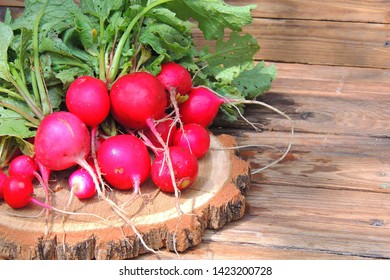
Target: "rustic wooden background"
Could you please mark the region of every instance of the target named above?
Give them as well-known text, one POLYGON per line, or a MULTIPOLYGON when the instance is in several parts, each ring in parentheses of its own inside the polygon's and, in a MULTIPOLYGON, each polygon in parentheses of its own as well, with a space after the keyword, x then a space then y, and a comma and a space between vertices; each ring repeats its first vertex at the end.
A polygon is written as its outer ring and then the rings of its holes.
MULTIPOLYGON (((247 209, 243 219, 230 223, 218 231, 206 230, 202 244, 180 255, 184 259, 390 259, 390 43, 390 2, 377 0, 362 1, 274 0, 241 1, 231 0, 226 2, 236 5, 257 4, 257 8, 253 11, 254 23, 245 30, 256 36, 262 48, 258 54, 257 59, 276 64, 279 74, 270 91, 261 99, 288 114, 293 120, 296 131, 291 151, 283 162, 252 177, 252 184, 247 196, 247 209)), ((286 120, 264 108, 248 106, 246 112, 248 118, 263 125, 265 131, 257 133, 241 123, 222 128, 216 124, 213 128, 214 133, 228 133, 236 137, 239 144, 262 144, 284 149, 289 142, 290 128, 286 120)), ((281 155, 272 149, 241 151, 241 156, 252 163, 253 168, 262 166, 281 155)), ((18 13, 24 1, 1 0, 2 6, 13 6, 12 11, 18 13)), ((174 253, 163 253, 158 255, 146 255, 141 258, 178 258, 174 253)), ((199 44, 204 43, 198 35, 199 44)))

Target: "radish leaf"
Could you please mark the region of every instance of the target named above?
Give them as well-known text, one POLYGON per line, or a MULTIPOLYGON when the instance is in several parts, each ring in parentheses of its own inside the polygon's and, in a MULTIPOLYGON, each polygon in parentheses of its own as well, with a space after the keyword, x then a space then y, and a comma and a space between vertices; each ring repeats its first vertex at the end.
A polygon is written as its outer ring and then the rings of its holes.
POLYGON ((198 27, 203 33, 205 38, 209 40, 215 40, 223 37, 225 28, 228 28, 234 31, 242 31, 242 26, 252 23, 252 18, 250 12, 256 5, 238 6, 234 6, 228 5, 221 0, 196 1, 188 0, 182 0, 180 1, 174 1, 166 5, 179 16, 178 17, 184 20, 188 20, 191 18, 195 19, 198 23, 198 27))

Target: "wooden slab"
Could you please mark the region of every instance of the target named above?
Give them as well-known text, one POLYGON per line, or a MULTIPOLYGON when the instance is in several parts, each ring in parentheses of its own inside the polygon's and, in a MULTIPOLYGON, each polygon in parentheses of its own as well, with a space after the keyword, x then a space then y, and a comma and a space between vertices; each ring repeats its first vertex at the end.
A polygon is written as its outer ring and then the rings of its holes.
MULTIPOLYGON (((181 252, 201 242, 203 231, 207 228, 215 229, 220 228, 230 221, 239 219, 243 216, 245 208, 245 199, 244 195, 249 187, 250 177, 248 164, 236 157, 233 150, 224 150, 223 147, 231 147, 236 143, 232 137, 225 135, 217 137, 212 136, 211 150, 200 162, 199 177, 193 186, 181 193, 180 208, 185 214, 180 215, 175 205, 175 196, 158 191, 149 179, 142 187, 143 197, 139 197, 131 203, 127 203, 131 193, 114 191, 109 194, 110 198, 122 207, 131 223, 142 235, 146 245, 155 250, 165 247, 169 250, 181 252)), ((79 215, 64 215, 51 211, 49 225, 49 234, 45 236, 46 223, 44 215, 37 218, 21 218, 12 215, 38 215, 41 209, 33 204, 22 210, 12 210, 4 202, 0 202, 0 257, 8 259, 119 259, 132 258, 144 253, 148 252, 128 223, 118 216, 106 202, 96 199, 84 202, 74 199, 67 209, 69 193, 65 180, 52 183, 53 195, 52 205, 59 209, 66 209, 79 215)), ((37 198, 43 200, 43 191, 38 188, 36 192, 37 198)))

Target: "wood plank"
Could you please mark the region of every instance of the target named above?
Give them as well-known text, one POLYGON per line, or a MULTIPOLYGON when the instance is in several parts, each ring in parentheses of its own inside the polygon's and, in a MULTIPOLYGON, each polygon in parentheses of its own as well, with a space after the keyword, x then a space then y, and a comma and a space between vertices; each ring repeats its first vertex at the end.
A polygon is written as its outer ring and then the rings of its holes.
POLYGON ((301 250, 298 248, 286 248, 274 246, 273 247, 260 244, 254 244, 240 243, 233 240, 226 240, 223 242, 219 242, 209 237, 211 237, 218 232, 207 230, 206 231, 205 239, 196 247, 188 250, 177 255, 171 252, 161 251, 156 254, 141 255, 140 260, 173 260, 177 259, 184 260, 203 260, 207 259, 214 260, 235 260, 239 259, 246 260, 311 260, 313 259, 318 260, 322 259, 329 260, 340 260, 347 259, 351 260, 366 259, 358 256, 351 256, 336 254, 329 252, 325 252, 310 250, 301 250))
POLYGON ((248 197, 249 212, 242 221, 204 238, 217 242, 227 242, 232 240, 249 244, 266 246, 272 248, 284 248, 294 250, 300 250, 308 252, 325 252, 337 255, 366 257, 371 258, 390 258, 390 245, 387 240, 390 235, 390 227, 387 221, 390 205, 387 194, 378 194, 340 190, 312 189, 284 186, 280 187, 254 184, 248 197))
MULTIPOLYGON (((366 67, 381 68, 390 68, 390 50, 389 46, 390 38, 390 24, 376 24, 322 21, 278 19, 264 19, 256 18, 253 23, 245 28, 244 31, 254 36, 257 40, 262 49, 256 54, 255 58, 261 60, 313 64, 366 67)), ((194 36, 199 45, 207 44, 200 33, 195 30, 194 36)))
POLYGON ((252 13, 254 17, 269 18, 300 19, 338 21, 384 23, 390 23, 390 3, 387 1, 376 0, 360 1, 342 1, 332 0, 328 1, 314 0, 281 0, 277 1, 269 0, 227 0, 226 2, 233 5, 243 5, 256 4, 257 6, 252 13))
MULTIPOLYGON (((390 157, 390 140, 386 138, 376 138, 360 136, 343 136, 320 134, 299 133, 294 136, 292 148, 285 160, 252 178, 252 183, 274 185, 275 187, 286 186, 305 187, 309 189, 320 188, 339 190, 349 190, 374 193, 390 194, 390 157)), ((229 130, 230 134, 235 136, 239 145, 266 145, 269 147, 257 148, 248 148, 240 152, 241 156, 251 163, 252 169, 261 168, 280 157, 282 153, 269 148, 270 145, 283 151, 288 144, 290 135, 284 132, 265 132, 261 133, 249 132, 242 132, 238 130, 229 130)))
MULTIPOLYGON (((272 85, 270 92, 264 95, 261 100, 285 112, 294 119, 294 125, 297 132, 368 136, 375 137, 389 137, 390 133, 387 129, 390 112, 387 105, 390 101, 390 71, 377 69, 362 69, 351 67, 312 66, 295 64, 286 64, 280 63, 275 65, 280 73, 272 85)), ((290 125, 287 120, 268 109, 252 105, 245 108, 249 120, 260 123, 269 129, 286 131, 290 129, 290 125)), ((238 128, 246 127, 243 120, 231 125, 219 119, 214 125, 219 126, 234 126, 238 128)))

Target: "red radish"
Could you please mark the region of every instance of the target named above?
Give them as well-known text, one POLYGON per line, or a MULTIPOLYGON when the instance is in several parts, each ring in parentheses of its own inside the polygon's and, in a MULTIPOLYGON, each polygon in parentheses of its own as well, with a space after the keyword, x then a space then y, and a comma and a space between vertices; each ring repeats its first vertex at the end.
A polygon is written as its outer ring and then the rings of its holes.
POLYGON ((91 198, 95 196, 97 192, 93 179, 89 173, 84 169, 80 168, 72 172, 68 180, 72 193, 78 198, 81 199, 87 199, 91 198))
MULTIPOLYGON (((178 190, 182 190, 188 187, 193 184, 197 177, 198 173, 198 162, 197 158, 186 149, 182 147, 171 146, 169 149, 174 174, 175 182, 178 190)), ((152 180, 162 191, 171 193, 175 192, 175 188, 171 172, 168 167, 164 153, 157 156, 152 165, 151 172, 152 180)))
POLYGON ((34 179, 37 171, 37 164, 32 157, 31 157, 27 155, 21 155, 19 156, 18 156, 12 160, 9 166, 8 172, 10 176, 20 176, 25 177, 31 181, 34 179))
POLYGON ((7 180, 4 186, 3 193, 4 197, 4 201, 11 207, 15 209, 22 208, 26 206, 30 203, 34 203, 41 206, 45 208, 51 208, 50 206, 43 203, 33 197, 34 189, 32 182, 28 178, 19 176, 14 176, 16 177, 10 176, 7 180))
POLYGON ((194 123, 188 123, 190 124, 185 124, 182 128, 178 129, 173 138, 173 146, 179 146, 183 147, 187 149, 199 159, 203 157, 208 151, 210 146, 210 136, 208 130, 202 126, 198 124, 194 123))
POLYGON ((41 122, 37 130, 35 141, 35 154, 36 160, 49 170, 64 170, 77 164, 84 163, 86 158, 89 154, 90 150, 90 135, 88 129, 81 119, 69 112, 56 112, 46 116, 41 122))
POLYGON ((167 99, 165 91, 163 87, 157 78, 151 74, 146 72, 137 72, 122 76, 112 86, 110 93, 111 107, 113 116, 119 123, 128 128, 137 129, 146 126, 148 119, 159 119, 164 115, 167 104, 167 99))
POLYGON ((136 137, 132 135, 118 135, 107 139, 102 143, 97 153, 97 157, 103 176, 110 185, 121 190, 129 190, 134 188, 134 193, 139 192, 140 184, 146 180, 149 174, 151 163, 151 159, 148 151, 144 143, 136 137))
MULTIPOLYGON (((106 84, 101 80, 97 78, 89 76, 82 76, 73 81, 69 87, 66 94, 66 105, 69 111, 77 116, 87 125, 91 127, 91 156, 94 161, 95 169, 99 170, 96 160, 96 149, 95 145, 96 143, 95 139, 97 136, 97 129, 100 123, 102 123, 107 117, 110 111, 110 100, 106 84)), ((99 179, 101 179, 100 173, 98 172, 99 179)))
POLYGON ((184 124, 191 123, 197 123, 205 127, 207 127, 212 123, 218 112, 220 107, 224 102, 224 100, 215 95, 211 90, 206 87, 197 87, 192 89, 188 95, 188 99, 179 106, 180 118, 184 124))
POLYGON ((191 90, 192 86, 192 78, 190 74, 185 67, 177 63, 173 62, 168 62, 161 65, 161 70, 157 77, 167 92, 170 93, 173 88, 175 93, 183 96, 187 94, 191 90))
MULTIPOLYGON (((173 137, 176 131, 177 131, 177 127, 174 125, 174 121, 173 119, 168 117, 164 117, 156 122, 155 128, 156 130, 160 135, 164 142, 169 146, 171 146, 173 142, 173 137)), ((149 139, 154 146, 158 148, 162 148, 162 146, 154 134, 149 128, 145 128, 145 130, 143 130, 144 135, 149 139)))
POLYGON ((29 156, 25 155, 20 155, 12 160, 9 166, 8 172, 11 177, 23 177, 31 181, 33 181, 36 177, 42 186, 46 196, 46 203, 49 203, 50 200, 49 195, 49 185, 48 187, 49 174, 36 160, 29 156), (41 172, 41 174, 37 172, 38 167, 41 172))
POLYGON ((4 186, 6 182, 6 181, 8 178, 8 177, 0 168, 0 199, 4 198, 3 197, 3 192, 4 186))
POLYGON ((66 105, 69 111, 77 116, 87 125, 93 127, 97 126, 106 119, 110 110, 110 101, 107 88, 103 81, 94 77, 88 76, 82 76, 73 81, 69 87, 66 94, 66 105))
POLYGON ((34 192, 34 189, 31 181, 27 178, 18 176, 19 177, 11 177, 6 181, 3 192, 4 199, 7 204, 11 207, 15 209, 22 208, 29 204, 32 200, 32 196, 34 192))

